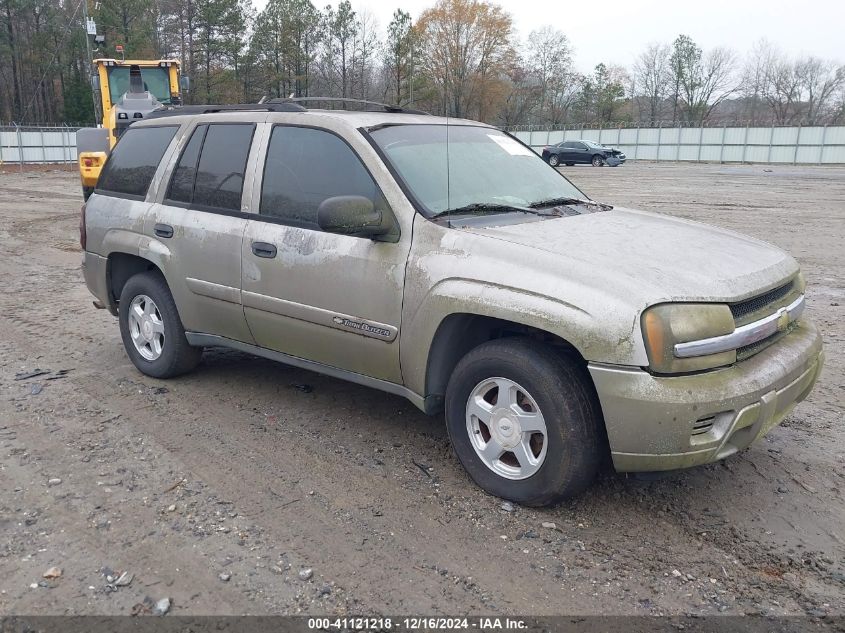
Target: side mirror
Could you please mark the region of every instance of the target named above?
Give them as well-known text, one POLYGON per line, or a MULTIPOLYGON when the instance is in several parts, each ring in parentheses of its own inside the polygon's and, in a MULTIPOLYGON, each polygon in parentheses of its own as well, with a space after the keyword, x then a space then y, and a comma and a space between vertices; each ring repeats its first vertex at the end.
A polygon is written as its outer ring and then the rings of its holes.
POLYGON ((100 90, 100 82, 99 75, 95 74, 94 74, 90 76, 90 81, 92 89, 92 90, 96 91, 100 90))
POLYGON ((189 91, 190 89, 190 78, 186 76, 181 76, 180 79, 180 87, 182 91, 189 91))
POLYGON ((317 210, 317 222, 322 230, 331 233, 375 238, 389 233, 393 227, 392 220, 385 217, 382 211, 375 209, 373 202, 366 197, 354 195, 330 197, 321 203, 317 210))

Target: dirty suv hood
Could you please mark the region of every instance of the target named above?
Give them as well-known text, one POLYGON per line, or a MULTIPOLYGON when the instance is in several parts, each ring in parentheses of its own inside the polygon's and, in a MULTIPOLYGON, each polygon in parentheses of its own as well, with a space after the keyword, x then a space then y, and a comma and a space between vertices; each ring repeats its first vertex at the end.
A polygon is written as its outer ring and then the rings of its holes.
POLYGON ((617 208, 611 211, 502 226, 489 226, 466 229, 475 234, 554 254, 560 263, 560 275, 588 275, 598 283, 611 282, 613 286, 621 285, 631 294, 648 303, 679 300, 738 301, 768 289, 796 273, 799 265, 787 253, 765 242, 730 231, 683 219, 647 212, 617 208))

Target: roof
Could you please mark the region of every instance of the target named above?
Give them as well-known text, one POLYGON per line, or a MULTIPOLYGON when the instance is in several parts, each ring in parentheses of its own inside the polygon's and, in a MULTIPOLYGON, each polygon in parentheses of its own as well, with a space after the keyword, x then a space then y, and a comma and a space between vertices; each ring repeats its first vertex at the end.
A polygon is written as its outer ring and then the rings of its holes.
POLYGON ((382 111, 366 111, 306 108, 292 100, 259 104, 188 106, 178 107, 151 113, 134 125, 140 125, 148 121, 152 124, 164 118, 180 124, 199 116, 206 117, 213 116, 215 120, 245 120, 256 121, 256 115, 266 114, 272 120, 283 120, 288 123, 300 117, 304 120, 332 119, 356 128, 395 124, 476 125, 491 126, 471 120, 434 116, 416 111, 408 112, 382 111))
POLYGON ((137 65, 143 67, 157 67, 163 62, 178 66, 180 64, 179 60, 170 58, 148 59, 143 59, 139 60, 135 59, 98 58, 97 58, 93 60, 94 65, 99 62, 109 62, 115 66, 126 66, 137 65))

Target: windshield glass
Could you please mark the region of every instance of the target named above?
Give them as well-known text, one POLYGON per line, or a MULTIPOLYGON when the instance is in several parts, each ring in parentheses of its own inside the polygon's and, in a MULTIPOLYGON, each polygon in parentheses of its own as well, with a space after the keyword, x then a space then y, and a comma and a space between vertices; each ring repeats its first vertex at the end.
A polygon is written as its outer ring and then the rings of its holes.
POLYGON ((588 146, 596 148, 603 148, 603 145, 596 143, 592 141, 585 141, 587 140, 581 142, 585 143, 588 146))
POLYGON ((409 124, 384 127, 371 132, 372 137, 408 187, 427 216, 476 204, 494 204, 527 207, 533 203, 556 198, 573 198, 586 199, 585 195, 530 149, 496 129, 461 125, 448 126, 449 151, 447 156, 447 126, 442 124, 422 125, 409 124))
MULTIPOLYGON (((166 68, 156 67, 141 68, 141 75, 145 90, 149 91, 159 101, 164 104, 171 104, 171 99, 168 72, 166 68)), ((130 68, 126 66, 120 67, 114 66, 108 68, 109 80, 109 92, 112 103, 116 103, 129 89, 130 68)))

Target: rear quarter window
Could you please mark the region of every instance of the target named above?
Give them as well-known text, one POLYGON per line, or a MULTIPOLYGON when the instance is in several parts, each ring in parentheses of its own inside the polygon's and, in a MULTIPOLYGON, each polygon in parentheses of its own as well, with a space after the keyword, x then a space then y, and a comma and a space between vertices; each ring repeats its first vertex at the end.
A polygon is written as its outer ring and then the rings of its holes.
POLYGON ((113 195, 144 198, 158 166, 167 148, 178 130, 178 126, 153 127, 129 128, 122 136, 109 157, 97 184, 97 191, 113 195))

